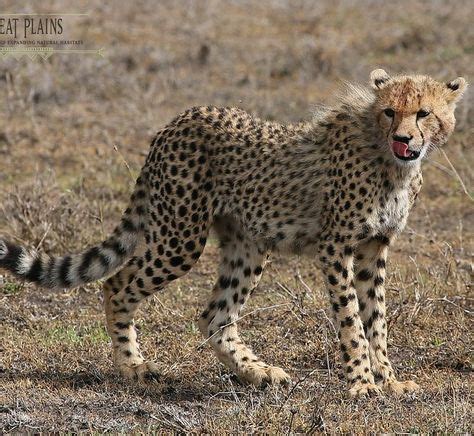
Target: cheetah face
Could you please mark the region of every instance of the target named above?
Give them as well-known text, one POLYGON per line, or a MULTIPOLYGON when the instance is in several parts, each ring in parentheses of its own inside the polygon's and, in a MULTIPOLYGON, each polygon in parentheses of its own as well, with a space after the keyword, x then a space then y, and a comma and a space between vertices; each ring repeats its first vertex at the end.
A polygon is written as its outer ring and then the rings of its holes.
POLYGON ((454 110, 467 85, 465 79, 460 77, 446 83, 440 83, 427 76, 417 75, 391 77, 383 70, 379 69, 371 72, 371 81, 375 94, 375 102, 374 107, 376 119, 388 151, 400 165, 411 165, 418 164, 429 151, 445 144, 454 129, 455 123, 454 110))

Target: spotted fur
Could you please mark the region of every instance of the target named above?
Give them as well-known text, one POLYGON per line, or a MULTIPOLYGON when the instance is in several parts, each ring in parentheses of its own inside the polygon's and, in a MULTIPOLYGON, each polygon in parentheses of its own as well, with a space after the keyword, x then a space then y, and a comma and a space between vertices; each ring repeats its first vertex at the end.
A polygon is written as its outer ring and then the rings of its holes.
POLYGON ((156 135, 127 210, 117 228, 106 241, 81 253, 55 258, 0 239, 0 266, 20 278, 48 288, 70 288, 114 274, 104 284, 107 327, 113 341, 115 366, 125 377, 145 379, 156 376, 158 366, 144 360, 139 351, 132 319, 141 301, 188 272, 200 257, 212 225, 221 241, 222 255, 218 280, 199 322, 200 329, 215 351, 218 358, 244 380, 253 384, 289 382, 289 376, 281 369, 262 362, 243 342, 238 333, 236 322, 242 308, 257 285, 271 250, 311 256, 316 259, 326 279, 331 305, 339 332, 341 359, 352 396, 388 389, 396 393, 417 389, 415 382, 397 382, 387 355, 387 327, 385 309, 385 268, 389 245, 404 228, 409 211, 422 185, 420 162, 431 149, 443 145, 454 129, 454 108, 466 85, 462 77, 444 84, 425 76, 390 76, 381 69, 371 73, 372 90, 349 85, 338 104, 317 113, 311 122, 285 125, 260 120, 237 108, 195 107, 182 113, 156 135), (407 155, 405 159, 396 154, 397 149, 407 155))

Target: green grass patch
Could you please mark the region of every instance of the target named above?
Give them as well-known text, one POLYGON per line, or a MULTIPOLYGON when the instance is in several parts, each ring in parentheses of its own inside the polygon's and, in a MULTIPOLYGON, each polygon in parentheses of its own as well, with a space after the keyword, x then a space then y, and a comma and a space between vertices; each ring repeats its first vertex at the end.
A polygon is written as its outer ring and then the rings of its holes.
POLYGON ((0 287, 0 293, 4 295, 15 295, 21 292, 23 288, 23 284, 19 283, 7 282, 0 287))
POLYGON ((109 341, 109 336, 104 326, 99 323, 82 327, 70 326, 56 326, 46 331, 44 342, 50 345, 61 343, 66 344, 71 344, 75 345, 88 343, 93 344, 101 343, 109 341))
POLYGON ((432 345, 439 348, 440 347, 446 342, 442 339, 438 337, 434 337, 431 342, 431 346, 432 345))

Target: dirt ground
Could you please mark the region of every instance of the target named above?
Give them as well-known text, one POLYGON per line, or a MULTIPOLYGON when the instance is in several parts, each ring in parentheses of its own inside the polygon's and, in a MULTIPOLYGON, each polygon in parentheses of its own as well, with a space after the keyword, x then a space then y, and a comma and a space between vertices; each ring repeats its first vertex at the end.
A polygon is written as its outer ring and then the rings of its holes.
MULTIPOLYGON (((105 331, 100 283, 61 293, 37 289, 4 275, 0 280, 0 432, 69 431, 159 433, 177 432, 294 434, 328 432, 469 433, 473 431, 473 296, 472 287, 473 223, 473 93, 469 93, 457 109, 458 128, 444 152, 432 155, 424 166, 425 185, 405 231, 393 247, 388 266, 389 353, 400 379, 414 378, 421 386, 421 392, 397 398, 389 396, 352 400, 347 398, 322 278, 311 259, 274 257, 254 298, 249 302, 240 325, 244 339, 268 362, 285 368, 293 377, 292 387, 260 390, 241 385, 215 358, 198 331, 196 322, 216 277, 218 246, 212 239, 195 269, 144 304, 138 322, 143 354, 162 366, 162 378, 148 387, 124 382, 113 373, 110 341, 105 331)), ((98 0, 73 2, 46 0, 32 9, 33 2, 1 1, 2 12, 88 12, 89 16, 72 18, 67 30, 93 48, 104 47, 104 56, 55 54, 46 61, 0 57, 0 234, 56 254, 79 250, 102 239, 119 219, 154 132, 182 110, 193 105, 237 105, 261 117, 286 122, 309 118, 317 103, 329 103, 342 80, 365 83, 372 68, 383 67, 392 72, 418 71, 446 81, 461 75, 472 81, 474 76, 474 3, 470 0, 381 2, 372 0, 163 1, 103 2, 98 0)))

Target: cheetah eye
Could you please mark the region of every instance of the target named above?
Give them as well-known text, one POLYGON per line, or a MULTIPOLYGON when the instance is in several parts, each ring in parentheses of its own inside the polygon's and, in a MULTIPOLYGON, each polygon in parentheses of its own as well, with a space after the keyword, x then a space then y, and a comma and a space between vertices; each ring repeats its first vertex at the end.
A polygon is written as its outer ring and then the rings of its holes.
POLYGON ((394 109, 388 108, 384 110, 384 113, 387 117, 392 118, 394 117, 395 113, 394 109))
POLYGON ((425 110, 421 110, 417 112, 417 118, 422 118, 427 117, 430 113, 430 112, 425 110))

